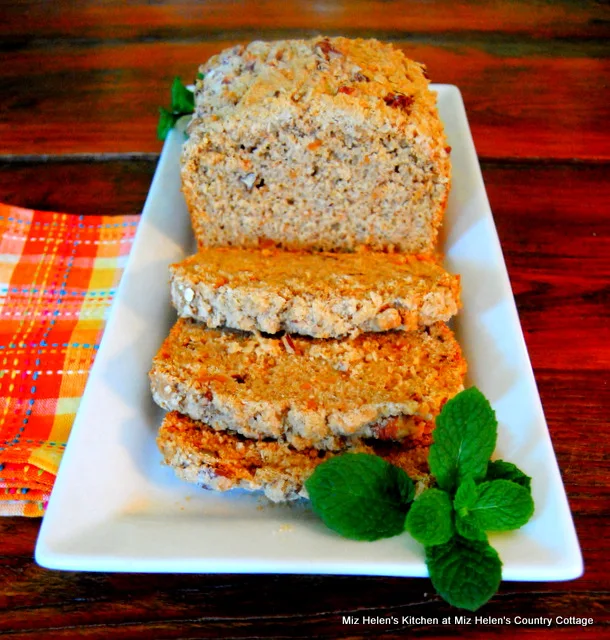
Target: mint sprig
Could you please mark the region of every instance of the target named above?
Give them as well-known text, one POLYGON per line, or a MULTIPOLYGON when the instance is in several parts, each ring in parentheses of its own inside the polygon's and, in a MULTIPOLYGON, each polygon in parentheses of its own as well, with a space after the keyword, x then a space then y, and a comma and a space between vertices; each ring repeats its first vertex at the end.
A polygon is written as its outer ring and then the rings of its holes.
POLYGON ((372 541, 381 538, 393 536, 403 532, 406 514, 414 495, 414 486, 412 481, 403 470, 392 465, 378 456, 361 453, 353 454, 349 453, 330 459, 317 467, 316 471, 305 483, 314 511, 318 513, 328 527, 347 538, 372 541))
POLYGON ((501 560, 487 540, 487 531, 506 531, 518 528, 528 522, 534 511, 530 485, 532 480, 513 464, 501 460, 489 462, 497 440, 497 423, 494 411, 482 393, 477 388, 469 388, 447 402, 437 419, 429 456, 430 469, 439 487, 427 489, 413 502, 413 484, 401 470, 376 456, 364 454, 346 454, 332 458, 318 466, 306 484, 314 510, 330 528, 347 537, 359 540, 372 540, 397 535, 405 529, 424 546, 429 574, 435 589, 449 604, 474 611, 490 599, 497 590, 501 579, 501 560))
MULTIPOLYGON (((183 85, 179 77, 175 77, 171 87, 171 105, 169 110, 160 106, 159 110, 160 114, 157 129, 157 135, 160 140, 165 140, 169 132, 175 125, 179 118, 183 116, 192 114, 194 110, 194 96, 193 92, 183 85)), ((198 74, 202 79, 202 74, 198 74)))

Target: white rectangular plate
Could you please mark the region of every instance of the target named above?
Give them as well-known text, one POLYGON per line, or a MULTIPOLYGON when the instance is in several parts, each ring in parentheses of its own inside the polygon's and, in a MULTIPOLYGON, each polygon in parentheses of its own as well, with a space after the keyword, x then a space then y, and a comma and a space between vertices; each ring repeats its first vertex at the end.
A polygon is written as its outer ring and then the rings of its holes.
MULTIPOLYGON (((274 505, 247 493, 216 494, 176 480, 171 470, 163 466, 154 440, 162 415, 151 400, 147 376, 152 359, 175 318, 169 302, 167 265, 192 252, 193 240, 187 211, 180 191, 179 162, 182 133, 175 130, 166 141, 146 204, 137 235, 62 463, 36 546, 36 562, 48 568, 76 570, 169 572, 320 573, 426 577, 423 548, 406 535, 369 544, 347 540, 326 529, 304 504, 274 505)), ((490 537, 504 562, 504 580, 560 580, 578 577, 582 572, 582 558, 525 345, 503 257, 485 191, 461 96, 456 86, 437 85, 438 104, 452 150, 453 186, 446 215, 444 246, 447 269, 462 275, 463 308, 454 325, 469 365, 469 384, 476 384, 492 402, 500 422, 497 456, 516 463, 532 477, 536 511, 531 521, 519 531, 490 537)))

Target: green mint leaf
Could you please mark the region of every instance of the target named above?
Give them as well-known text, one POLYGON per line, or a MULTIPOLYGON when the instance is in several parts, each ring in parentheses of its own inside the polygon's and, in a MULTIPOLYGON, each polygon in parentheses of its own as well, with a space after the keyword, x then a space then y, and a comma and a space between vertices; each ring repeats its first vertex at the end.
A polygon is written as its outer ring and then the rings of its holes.
POLYGON ((483 483, 478 486, 478 496, 471 512, 482 530, 489 531, 504 531, 516 529, 527 523, 533 514, 534 510, 534 504, 530 491, 524 487, 511 481, 501 479, 483 483))
POLYGON ((426 561, 432 583, 438 593, 451 605, 469 610, 475 611, 488 601, 496 592, 501 581, 501 570, 502 564, 497 553, 487 542, 470 540, 455 535, 450 541, 443 545, 426 547, 426 561))
POLYGON ((509 480, 522 486, 531 491, 531 478, 521 471, 517 466, 512 463, 501 460, 495 460, 488 463, 487 475, 485 479, 489 481, 499 479, 509 480))
POLYGON ((399 534, 404 531, 405 518, 414 494, 413 482, 402 469, 395 467, 378 456, 361 453, 354 454, 348 453, 330 459, 317 467, 312 475, 305 483, 314 512, 319 515, 327 526, 345 537, 357 540, 374 540, 399 534))
POLYGON ((463 479, 470 476, 476 481, 484 479, 486 474, 488 461, 495 448, 497 436, 497 422, 494 411, 485 397, 477 388, 473 387, 461 392, 446 403, 436 421, 436 426, 433 436, 434 442, 430 449, 429 460, 431 472, 435 477, 440 488, 453 492, 463 479))
POLYGON ((485 531, 481 527, 474 512, 473 512, 479 496, 478 488, 472 478, 466 478, 457 489, 453 503, 455 511, 455 523, 456 529, 460 535, 471 540, 488 540, 485 531))
POLYGON ((192 113, 194 110, 194 96, 192 92, 184 86, 178 77, 175 77, 171 89, 171 109, 173 113, 183 115, 192 113))
POLYGON ((198 72, 197 75, 197 79, 202 80, 203 80, 205 76, 204 75, 202 72, 198 72))
POLYGON ((161 140, 165 140, 170 130, 173 128, 178 117, 166 109, 162 107, 159 109, 160 113, 157 129, 157 137, 161 140))
POLYGON ((160 116, 157 128, 157 137, 161 140, 165 140, 170 130, 173 128, 180 117, 193 113, 194 109, 194 97, 193 93, 183 85, 178 77, 175 77, 171 89, 171 109, 160 108, 160 116))
MULTIPOLYGON (((390 464, 387 472, 391 482, 394 482, 398 490, 400 497, 400 504, 404 506, 406 512, 409 508, 409 507, 413 501, 415 494, 415 484, 407 474, 400 468, 390 464)), ((403 531, 404 529, 404 522, 403 524, 403 531)))
POLYGON ((478 487, 471 478, 467 478, 459 487, 454 498, 454 507, 456 514, 456 528, 460 535, 473 540, 486 540, 485 531, 503 531, 515 529, 524 525, 530 518, 534 510, 533 502, 529 490, 522 486, 507 480, 496 480, 482 483, 478 487))
POLYGON ((449 495, 441 490, 433 488, 424 491, 412 505, 407 515, 406 522, 406 528, 413 538, 424 545, 437 545, 446 543, 452 536, 454 532, 454 527, 452 513, 453 509, 449 495))

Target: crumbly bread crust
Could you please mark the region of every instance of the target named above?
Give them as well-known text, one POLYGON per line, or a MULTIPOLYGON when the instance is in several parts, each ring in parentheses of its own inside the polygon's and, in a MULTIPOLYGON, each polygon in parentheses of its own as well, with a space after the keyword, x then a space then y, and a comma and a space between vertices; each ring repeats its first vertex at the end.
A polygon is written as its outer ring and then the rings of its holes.
POLYGON ((196 81, 194 113, 182 157, 182 186, 199 246, 253 246, 268 243, 290 248, 350 251, 364 244, 378 250, 397 250, 407 253, 432 253, 450 190, 450 152, 423 65, 406 58, 400 50, 375 40, 318 37, 307 41, 254 42, 225 50, 200 67, 205 79, 196 81))
MULTIPOLYGON (((251 440, 230 432, 219 432, 204 424, 175 412, 167 414, 160 429, 157 442, 166 464, 172 467, 178 477, 186 481, 212 490, 223 491, 238 488, 254 491, 263 491, 268 498, 275 502, 287 501, 308 496, 303 482, 314 472, 316 466, 336 454, 315 449, 297 450, 283 442, 251 440)), ((430 481, 427 459, 430 436, 425 434, 419 441, 400 444, 354 441, 346 451, 377 454, 404 470, 413 479, 423 484, 430 481)))
POLYGON ((286 440, 296 448, 338 449, 344 446, 344 437, 377 437, 399 439, 411 435, 421 428, 420 421, 429 421, 439 413, 444 403, 462 389, 466 366, 459 346, 450 330, 441 322, 419 332, 392 332, 363 334, 351 340, 315 340, 301 336, 264 337, 254 334, 208 329, 190 319, 179 319, 154 359, 150 377, 154 400, 165 409, 179 411, 216 429, 232 429, 247 437, 256 438, 265 437, 286 440))
POLYGON ((337 253, 290 252, 273 249, 208 248, 170 267, 172 301, 181 317, 190 317, 203 322, 210 328, 225 326, 246 331, 260 331, 273 334, 283 331, 320 338, 339 337, 364 331, 411 330, 440 321, 447 321, 458 311, 460 283, 459 277, 448 273, 430 257, 371 252, 337 253))

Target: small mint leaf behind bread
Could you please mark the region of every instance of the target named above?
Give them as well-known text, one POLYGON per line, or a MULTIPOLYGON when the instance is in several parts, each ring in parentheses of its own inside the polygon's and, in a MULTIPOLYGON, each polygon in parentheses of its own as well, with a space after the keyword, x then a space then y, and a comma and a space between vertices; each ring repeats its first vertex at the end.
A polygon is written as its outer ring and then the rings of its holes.
POLYGON ((182 83, 179 77, 175 77, 172 84, 171 91, 171 109, 173 113, 183 115, 192 113, 194 110, 194 95, 192 91, 186 88, 182 83))
POLYGON ((178 120, 183 116, 192 114, 194 110, 194 95, 192 91, 182 84, 180 78, 175 77, 172 84, 171 91, 171 105, 169 110, 162 107, 160 109, 160 115, 157 127, 157 137, 161 140, 165 140, 169 132, 175 125, 178 120))
POLYGON ((160 114, 157 129, 157 137, 161 140, 165 140, 170 130, 174 127, 177 120, 179 116, 176 116, 165 108, 161 107, 159 109, 160 114))
POLYGON ((414 539, 424 545, 437 545, 446 543, 452 536, 454 532, 453 515, 453 509, 449 495, 444 491, 432 488, 425 491, 417 498, 409 510, 406 520, 406 529, 414 539))
POLYGON ((330 459, 317 467, 312 475, 305 483, 313 509, 328 527, 345 537, 357 540, 375 540, 400 534, 404 531, 405 518, 414 494, 414 484, 405 472, 377 456, 361 453, 354 454, 348 453, 330 459))
POLYGON ((509 480, 522 486, 529 490, 531 489, 531 477, 528 476, 515 465, 512 463, 501 460, 495 460, 488 463, 487 475, 485 479, 489 481, 499 479, 509 480))
POLYGON ((469 540, 457 535, 445 544, 426 547, 426 561, 432 584, 441 597, 454 606, 475 611, 488 601, 496 592, 501 581, 501 572, 502 564, 497 553, 487 542, 469 540))
POLYGON ((453 493, 466 476, 478 481, 485 479, 489 459, 495 448, 497 436, 497 422, 494 411, 485 396, 474 386, 461 392, 446 403, 436 420, 436 426, 433 436, 434 442, 430 449, 429 458, 430 469, 440 488, 453 493))

